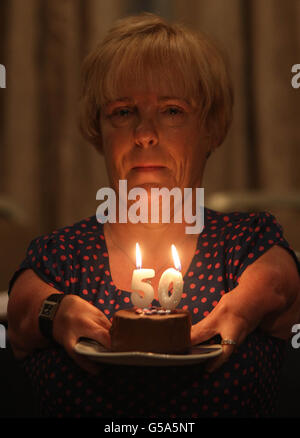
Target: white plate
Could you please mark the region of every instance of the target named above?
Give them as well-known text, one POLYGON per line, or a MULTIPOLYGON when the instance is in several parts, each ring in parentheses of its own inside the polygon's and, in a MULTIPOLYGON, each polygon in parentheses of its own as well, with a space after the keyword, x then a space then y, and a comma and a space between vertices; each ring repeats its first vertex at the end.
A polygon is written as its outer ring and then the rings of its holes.
POLYGON ((210 345, 201 345, 193 346, 189 353, 181 355, 161 354, 142 352, 112 352, 107 350, 100 344, 93 340, 85 338, 82 338, 75 346, 75 351, 79 354, 89 357, 92 361, 121 365, 150 366, 176 366, 196 364, 217 356, 222 353, 222 346, 218 344, 210 345))

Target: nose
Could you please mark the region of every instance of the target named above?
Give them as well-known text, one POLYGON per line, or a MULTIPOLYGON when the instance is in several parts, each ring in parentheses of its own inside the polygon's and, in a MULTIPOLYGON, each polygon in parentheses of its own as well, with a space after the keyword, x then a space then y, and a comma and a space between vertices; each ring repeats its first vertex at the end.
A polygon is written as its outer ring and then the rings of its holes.
POLYGON ((149 118, 140 118, 140 119, 135 129, 135 141, 138 146, 144 148, 148 148, 157 145, 158 141, 158 136, 157 132, 155 128, 155 125, 152 119, 148 117, 149 118))

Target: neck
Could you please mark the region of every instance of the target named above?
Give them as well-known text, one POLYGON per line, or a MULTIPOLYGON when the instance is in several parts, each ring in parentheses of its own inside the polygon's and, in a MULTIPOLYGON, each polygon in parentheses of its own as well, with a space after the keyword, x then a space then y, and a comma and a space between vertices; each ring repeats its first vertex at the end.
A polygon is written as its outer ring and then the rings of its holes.
MULTIPOLYGON (((142 266, 146 268, 150 266, 159 268, 166 263, 173 267, 173 261, 171 251, 171 245, 174 244, 180 256, 184 259, 185 253, 195 246, 198 236, 201 231, 198 226, 201 222, 201 207, 203 204, 202 194, 198 192, 198 189, 194 189, 186 196, 178 202, 176 202, 176 209, 183 201, 181 213, 184 207, 184 213, 181 217, 181 221, 177 223, 174 219, 175 203, 171 210, 168 223, 164 223, 162 213, 158 217, 158 223, 154 223, 150 220, 146 223, 139 222, 135 223, 131 220, 125 223, 118 221, 115 223, 106 223, 104 229, 106 240, 110 246, 126 254, 128 259, 135 265, 136 256, 135 251, 136 243, 139 243, 142 255, 142 266), (187 229, 191 230, 191 219, 198 225, 191 231, 196 234, 188 234, 187 229), (195 216, 191 213, 195 205, 195 216)), ((143 202, 148 202, 148 208, 146 211, 150 212, 152 206, 150 201, 159 199, 159 211, 162 212, 162 199, 156 194, 153 199, 149 197, 140 204, 140 209, 144 206, 143 202)), ((116 217, 119 218, 119 203, 116 204, 117 213, 116 217)), ((127 208, 127 214, 131 205, 128 201, 127 208)))
POLYGON ((104 226, 106 237, 109 236, 113 243, 128 255, 134 265, 135 263, 135 244, 139 243, 142 254, 142 264, 144 268, 155 265, 158 267, 165 263, 173 265, 171 250, 171 244, 175 245, 179 253, 183 254, 186 245, 195 242, 195 235, 189 235, 185 233, 185 224, 140 224, 142 223, 134 224, 106 223, 104 226))

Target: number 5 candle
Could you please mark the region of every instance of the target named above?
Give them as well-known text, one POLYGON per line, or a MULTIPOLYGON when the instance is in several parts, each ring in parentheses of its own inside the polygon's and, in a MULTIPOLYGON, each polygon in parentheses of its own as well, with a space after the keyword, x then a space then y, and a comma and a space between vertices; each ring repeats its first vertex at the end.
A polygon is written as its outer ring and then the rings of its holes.
POLYGON ((154 298, 154 290, 151 284, 144 281, 154 277, 155 273, 154 269, 142 269, 142 264, 140 248, 138 243, 136 243, 136 266, 138 268, 133 271, 132 282, 131 286, 133 291, 135 291, 131 293, 131 301, 134 306, 141 307, 145 307, 149 306, 152 302, 154 298), (142 291, 144 295, 143 297, 137 292, 142 291))
POLYGON ((172 310, 176 308, 180 301, 182 296, 183 286, 183 280, 181 272, 181 266, 178 254, 176 249, 174 245, 172 245, 172 252, 174 263, 176 269, 172 268, 167 269, 162 275, 159 282, 158 291, 158 297, 160 304, 163 308, 172 310), (169 295, 169 285, 173 282, 173 291, 170 297, 169 295))

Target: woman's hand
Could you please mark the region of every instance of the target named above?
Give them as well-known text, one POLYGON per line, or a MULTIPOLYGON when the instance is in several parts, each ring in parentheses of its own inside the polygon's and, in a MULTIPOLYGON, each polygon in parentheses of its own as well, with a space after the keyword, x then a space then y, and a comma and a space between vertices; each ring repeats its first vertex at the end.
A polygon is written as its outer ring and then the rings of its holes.
POLYGON ((230 339, 235 341, 237 345, 223 345, 223 353, 208 364, 208 371, 213 371, 227 361, 235 348, 241 344, 249 333, 259 327, 267 333, 272 336, 287 340, 291 335, 291 329, 293 325, 299 322, 300 314, 300 284, 299 275, 294 261, 287 251, 282 248, 274 246, 246 269, 241 276, 237 287, 223 296, 213 311, 204 319, 192 327, 191 335, 192 343, 195 344, 203 342, 218 334, 224 339, 230 339))
POLYGON ((75 295, 66 295, 62 301, 60 306, 54 318, 53 325, 53 337, 58 343, 64 347, 70 357, 81 367, 92 374, 97 374, 98 370, 97 364, 88 359, 81 356, 74 351, 74 347, 80 337, 84 337, 93 339, 105 346, 106 348, 110 348, 110 336, 109 331, 111 324, 105 315, 97 308, 81 298, 75 295))
POLYGON ((207 315, 202 321, 192 326, 191 335, 192 345, 201 343, 210 339, 216 335, 220 335, 222 339, 231 339, 237 343, 234 345, 222 345, 223 352, 220 356, 207 362, 207 371, 212 372, 226 362, 235 349, 243 342, 247 335, 259 325, 260 321, 260 316, 258 312, 253 314, 251 319, 239 298, 238 288, 224 295, 218 303, 214 310, 207 315))
MULTIPOLYGON (((31 269, 27 269, 22 272, 15 282, 11 292, 8 304, 8 334, 11 346, 14 354, 17 359, 23 359, 37 349, 49 348, 51 342, 41 334, 38 323, 39 313, 43 302, 50 295, 58 291, 40 279, 38 275, 31 269)), ((110 348, 110 336, 109 331, 111 324, 105 315, 97 308, 83 299, 75 295, 66 295, 63 299, 53 320, 53 337, 59 344, 63 346, 71 358, 80 366, 91 373, 96 373, 98 369, 97 364, 75 353, 74 346, 80 337, 92 338, 102 344, 107 348, 110 348)))

